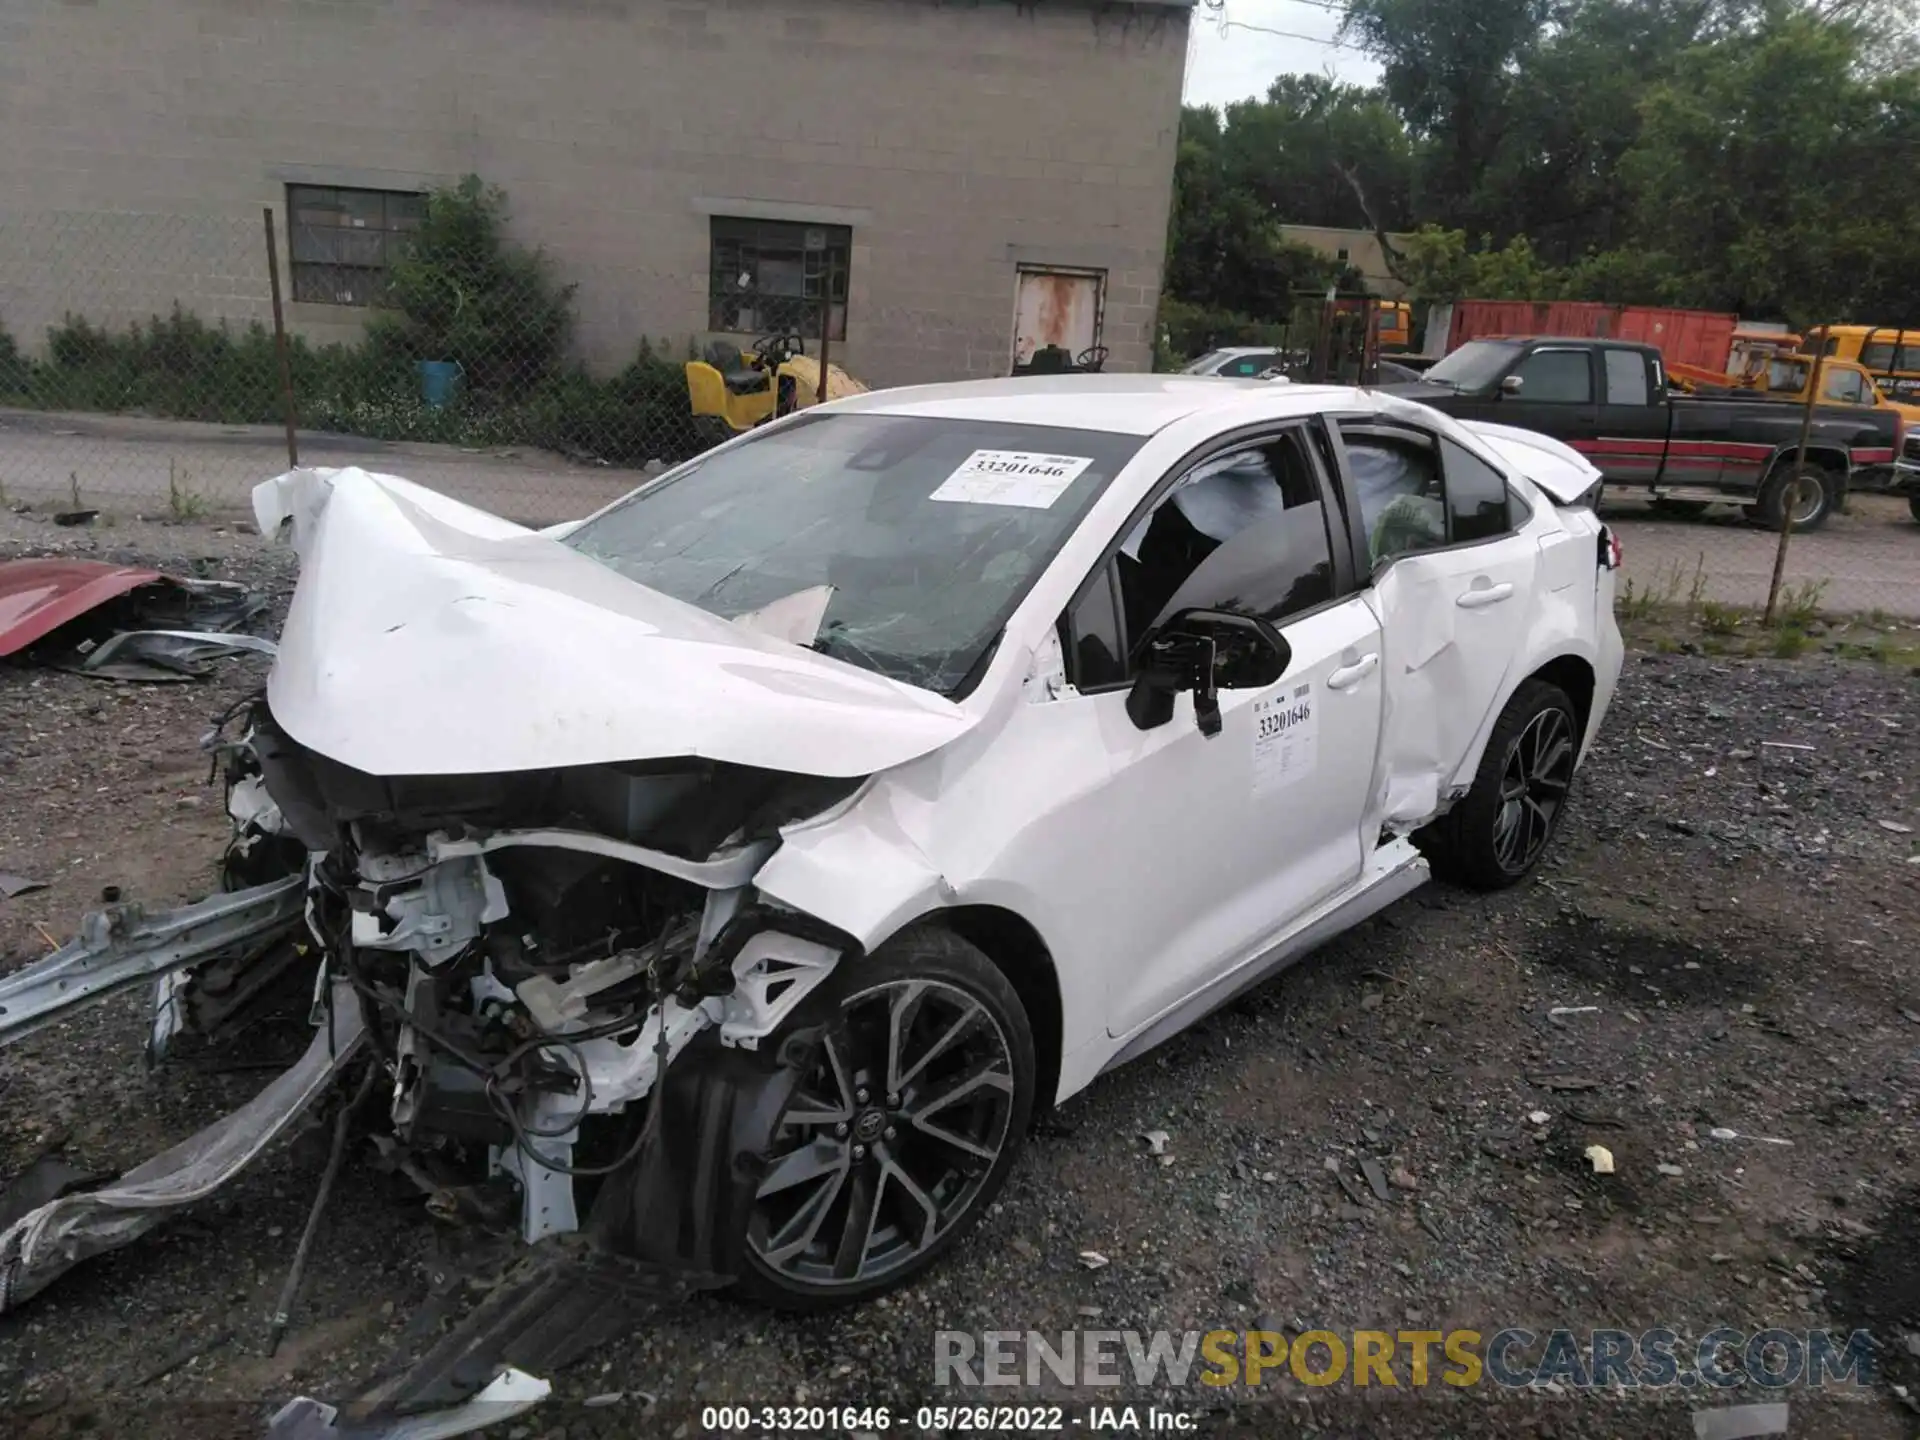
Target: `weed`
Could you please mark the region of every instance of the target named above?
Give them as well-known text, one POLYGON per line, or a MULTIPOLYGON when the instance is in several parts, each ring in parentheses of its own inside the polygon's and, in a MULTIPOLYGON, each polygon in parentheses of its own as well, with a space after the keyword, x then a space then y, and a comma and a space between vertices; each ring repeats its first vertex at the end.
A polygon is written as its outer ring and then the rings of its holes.
POLYGON ((189 521, 201 518, 207 513, 207 503, 205 497, 193 491, 184 472, 176 473, 175 461, 169 460, 168 510, 175 520, 189 521))
POLYGON ((1772 653, 1775 658, 1786 659, 1796 658, 1804 652, 1809 642, 1809 637, 1802 630, 1792 627, 1786 627, 1778 630, 1773 640, 1772 653))
POLYGON ((1730 636, 1736 633, 1742 621, 1742 615, 1737 607, 1710 601, 1701 602, 1699 613, 1701 627, 1707 634, 1717 636, 1730 636))
POLYGON ((1704 550, 1697 554, 1696 565, 1688 595, 1688 609, 1690 614, 1697 613, 1702 605, 1707 583, 1704 550))
POLYGON ((1788 628, 1803 630, 1819 616, 1819 605, 1829 584, 1826 580, 1810 580, 1787 586, 1781 591, 1777 623, 1788 628))

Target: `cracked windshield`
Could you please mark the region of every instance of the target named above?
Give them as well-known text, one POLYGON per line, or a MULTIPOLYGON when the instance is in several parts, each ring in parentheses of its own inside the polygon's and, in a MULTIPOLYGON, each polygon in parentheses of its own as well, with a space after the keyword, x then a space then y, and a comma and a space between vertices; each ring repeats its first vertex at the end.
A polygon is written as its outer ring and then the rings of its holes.
POLYGON ((821 586, 831 592, 809 648, 944 695, 959 689, 1027 590, 1100 492, 1142 443, 1141 437, 1018 424, 870 414, 806 416, 672 473, 576 531, 566 542, 640 584, 733 619, 821 586))

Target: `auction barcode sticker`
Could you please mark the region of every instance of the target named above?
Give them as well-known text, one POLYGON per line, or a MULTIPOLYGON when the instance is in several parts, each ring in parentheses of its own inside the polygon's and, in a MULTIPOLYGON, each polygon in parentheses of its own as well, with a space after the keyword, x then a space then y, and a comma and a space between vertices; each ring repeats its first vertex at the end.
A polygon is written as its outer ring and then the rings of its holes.
POLYGON ((1046 509, 1050 507, 1093 462, 1093 458, 995 450, 976 450, 928 497, 936 501, 1046 509))
POLYGON ((1291 694, 1278 694, 1255 701, 1251 711, 1254 722, 1253 747, 1253 792, 1257 797, 1287 787, 1312 771, 1317 763, 1317 715, 1311 683, 1296 686, 1291 694))

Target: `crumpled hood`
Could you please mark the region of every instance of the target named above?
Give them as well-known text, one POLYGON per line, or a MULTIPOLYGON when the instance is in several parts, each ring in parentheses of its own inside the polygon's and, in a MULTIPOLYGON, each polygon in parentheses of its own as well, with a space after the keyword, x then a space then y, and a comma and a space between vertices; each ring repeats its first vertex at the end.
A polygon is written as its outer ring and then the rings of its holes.
POLYGON ((273 538, 289 520, 302 570, 268 686, 275 721, 300 743, 346 765, 377 775, 468 774, 689 757, 833 778, 870 774, 927 754, 970 729, 975 719, 946 699, 753 631, 645 588, 548 537, 398 478, 351 469, 294 471, 256 487, 253 503, 262 535, 273 538))

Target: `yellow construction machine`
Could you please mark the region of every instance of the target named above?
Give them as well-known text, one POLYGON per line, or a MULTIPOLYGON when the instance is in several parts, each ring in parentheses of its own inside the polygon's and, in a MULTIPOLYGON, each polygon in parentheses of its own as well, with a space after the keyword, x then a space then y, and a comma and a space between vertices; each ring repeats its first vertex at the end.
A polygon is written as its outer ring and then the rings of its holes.
MULTIPOLYGON (((782 415, 819 403, 820 361, 806 354, 804 338, 795 333, 759 337, 746 352, 724 340, 708 344, 704 359, 685 363, 692 414, 720 418, 732 431, 743 432, 782 415)), ((826 400, 835 400, 867 392, 868 387, 828 362, 826 400)))

